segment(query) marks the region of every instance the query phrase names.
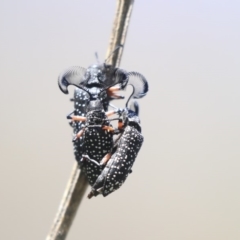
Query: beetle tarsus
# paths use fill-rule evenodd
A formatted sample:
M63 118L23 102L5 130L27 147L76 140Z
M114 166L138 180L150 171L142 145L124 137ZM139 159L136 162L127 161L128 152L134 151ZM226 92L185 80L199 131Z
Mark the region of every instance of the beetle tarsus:
M72 112L66 116L66 118L72 120L72 116L71 116L74 112L75 111Z

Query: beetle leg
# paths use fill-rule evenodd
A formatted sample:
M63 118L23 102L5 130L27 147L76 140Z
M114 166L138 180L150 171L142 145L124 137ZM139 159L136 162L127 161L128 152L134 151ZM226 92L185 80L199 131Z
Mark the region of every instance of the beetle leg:
M122 115L123 109L120 108L106 112L105 113L107 117L109 117L115 114L119 115L120 117Z
M105 113L107 117L114 115L116 112L116 110L112 110L110 111L109 111Z
M122 119L119 119L118 124L118 128L119 130L123 130L124 124Z
M74 112L75 111L72 112L65 117L68 119L72 119L72 116L71 116Z
M103 158L99 164L96 160L90 158L88 155L82 155L82 159L81 161L87 160L92 162L97 165L101 167L101 166L106 165L107 161L108 162L112 155L111 153L107 153Z
M74 142L75 141L82 136L85 130L85 128L82 129L74 136L72 141Z
M92 162L98 166L101 166L96 160L92 159L87 155L82 155L82 157L81 161L87 160Z
M94 196L94 193L91 191L88 195L87 197L90 199Z
M115 86L111 87L106 91L111 92L112 92L121 90L122 89L118 86Z
M102 165L106 165L107 161L108 162L112 155L111 153L107 153L103 158L100 163L100 167Z
M107 95L111 97L111 98L118 99L123 99L124 97L124 96L116 94L115 92L121 90L121 88L119 87L114 86L116 87L111 87L108 89L107 90Z
M69 114L68 114L66 118L71 120L74 121L86 121L86 117L80 116L71 115L75 112L74 111L72 112Z
M74 121L86 121L86 117L80 116L73 116L70 118Z
M94 196L96 197L97 195L102 193L103 189L103 187L101 187L98 189L93 191L93 190L90 191L87 197L90 199Z
M111 132L114 134L119 134L123 132L124 130L124 124L122 119L121 118L117 119L119 120L118 123L118 128L116 128Z
M104 125L105 126L102 126L103 131L104 130L107 130L109 132L114 132L114 128L113 127Z

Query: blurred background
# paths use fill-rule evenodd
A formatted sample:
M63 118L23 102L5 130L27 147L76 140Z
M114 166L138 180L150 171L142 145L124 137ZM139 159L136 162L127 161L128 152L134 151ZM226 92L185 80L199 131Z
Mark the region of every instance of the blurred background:
M147 96L139 101L142 126L145 141L133 168L133 172L122 187L117 191L105 198L101 196L88 200L85 196L67 239L108 240L136 239L167 240L213 240L240 239L240 174L240 93L240 43L240 2L232 0L175 1L152 1L136 0L134 7L121 63L121 68L142 73L149 81L150 90ZM96 62L93 52L98 51L100 61L104 60L111 32L117 2L111 0L99 1L50 0L34 1L26 0L18 1L4 0L0 2L1 54L0 74L2 86L0 90L0 107L1 111L0 126L0 185L1 203L0 212L1 238L8 240L41 240L45 238L51 226L71 172L74 161L71 139L72 133L65 116L73 110L73 106L69 99L71 95L65 95L58 89L57 76L67 67L77 65L84 67Z

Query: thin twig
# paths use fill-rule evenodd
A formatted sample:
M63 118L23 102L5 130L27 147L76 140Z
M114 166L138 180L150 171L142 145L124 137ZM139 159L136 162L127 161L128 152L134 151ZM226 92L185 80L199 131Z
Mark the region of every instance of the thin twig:
M117 3L117 9L113 26L112 34L111 36L109 45L106 56L107 57L113 52L116 47L120 46L124 46L131 15L132 10L133 6L134 0L118 0ZM116 67L120 65L120 63L123 51L123 48L120 48L116 53L111 55L108 60L108 63Z
M85 175L79 170L77 163L75 163L70 177L66 188L60 205L54 221L51 229L46 239L47 240L63 240L65 239L77 212L78 207L80 204L88 185L87 179Z
M47 240L62 240L66 239L66 237L77 212L77 210L86 191L88 184L86 176L80 171L76 163L73 168L72 173L69 180L64 194L60 205L51 229L46 239ZM124 45L125 43L126 35L129 23L133 5L134 0L117 0L117 8L111 37L110 42L107 53L107 56L109 56L117 46ZM116 53L109 57L108 62L109 63L114 66L119 66L123 50L121 47Z

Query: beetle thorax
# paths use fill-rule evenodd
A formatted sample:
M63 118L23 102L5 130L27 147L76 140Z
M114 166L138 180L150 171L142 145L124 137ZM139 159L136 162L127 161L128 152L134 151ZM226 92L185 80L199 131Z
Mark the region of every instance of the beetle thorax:
M86 124L89 125L103 125L106 120L107 117L106 116L105 112L102 110L96 110L88 112L86 116L87 120Z

